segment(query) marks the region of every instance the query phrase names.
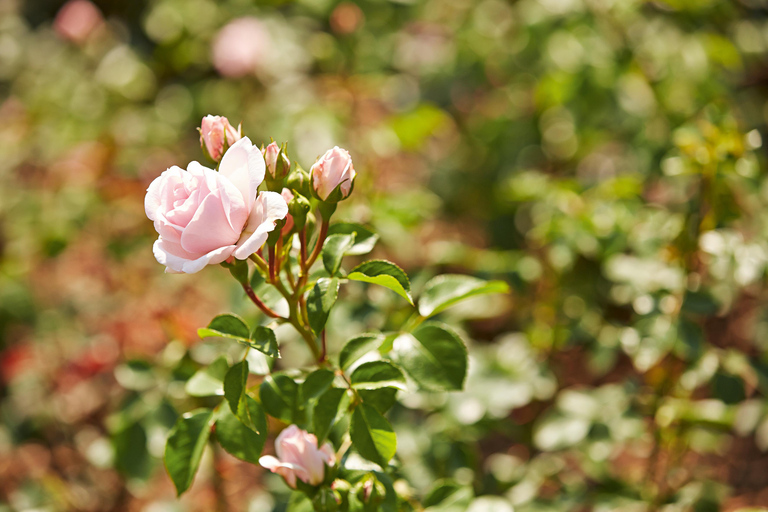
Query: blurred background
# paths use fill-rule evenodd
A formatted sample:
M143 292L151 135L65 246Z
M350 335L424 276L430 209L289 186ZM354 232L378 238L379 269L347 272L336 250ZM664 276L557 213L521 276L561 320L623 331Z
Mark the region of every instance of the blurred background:
M142 208L146 186L167 167L202 159L196 128L205 114L225 115L255 142L289 141L290 158L308 169L318 155L337 143L352 153L359 181L336 217L369 224L382 235L375 255L396 261L411 275L415 290L437 272L456 272L506 280L514 287L511 296L478 299L443 315L463 330L472 355L467 391L448 395L405 394L390 415L398 435L401 470L417 496L439 478L453 478L467 489L452 510L473 512L767 510L768 504L768 287L768 193L763 142L768 116L768 5L767 0L225 0L0 0L0 511L284 511L287 490L277 477L222 453L207 454L192 490L178 501L160 460L166 436L177 415L193 408L183 383L223 351L221 344L202 342L195 333L216 314L230 310L256 318L225 270L214 266L194 276L165 275L150 251L156 235ZM330 320L332 347L365 328L396 328L406 315L402 301L387 291L351 286ZM286 331L282 351L293 366L307 356Z

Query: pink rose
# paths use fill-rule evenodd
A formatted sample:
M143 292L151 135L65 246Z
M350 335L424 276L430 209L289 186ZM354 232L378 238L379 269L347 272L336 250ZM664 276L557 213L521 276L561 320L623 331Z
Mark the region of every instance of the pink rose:
M295 425L291 425L280 433L275 442L277 458L272 456L264 456L259 459L259 463L267 469L282 476L290 487L296 489L296 477L309 485L320 485L325 478L325 465L331 466L335 465L335 456L332 446L327 442L319 449L316 436L300 429Z
M325 153L311 168L310 175L313 188L319 199L324 201L328 200L335 202L345 198L350 194L356 174L353 167L351 157L347 151L337 146ZM329 196L339 187L339 195Z
M244 17L232 21L220 30L213 43L212 52L213 64L220 74L230 77L239 77L254 73L262 62L269 46L269 36L263 25L258 19L250 17Z
M282 235L286 235L290 232L294 225L294 221L292 215L289 213L286 217L286 221L281 231ZM282 188L281 195L287 204L294 199L294 196L290 189L286 188Z
M278 162L278 156L280 152L280 149L276 142L271 142L264 150L264 156L267 170L274 179L275 175L276 169Z
M69 0L59 11L56 16L54 23L54 29L61 37L77 43L83 43L103 22L103 18L99 10L94 4L87 0Z
M226 149L241 139L241 128L235 129L229 122L227 117L207 115L202 120L200 130L200 145L205 147L212 159L218 162L221 158Z
M260 150L245 136L234 144L225 154L217 172L192 161L185 171L175 165L165 171L149 185L145 199L145 211L160 236L154 245L154 254L159 263L166 265L166 273L196 273L206 265L221 263L231 256L243 260L258 250L264 243L279 219L284 219L288 211L286 201L276 192L257 192L265 174L265 164Z

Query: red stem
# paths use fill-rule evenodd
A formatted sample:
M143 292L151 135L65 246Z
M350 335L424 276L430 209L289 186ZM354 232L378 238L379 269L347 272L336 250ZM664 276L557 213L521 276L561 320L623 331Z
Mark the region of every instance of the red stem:
M283 318L271 309L259 299L250 285L246 283L243 283L242 286L248 296L257 307L268 316L274 318Z

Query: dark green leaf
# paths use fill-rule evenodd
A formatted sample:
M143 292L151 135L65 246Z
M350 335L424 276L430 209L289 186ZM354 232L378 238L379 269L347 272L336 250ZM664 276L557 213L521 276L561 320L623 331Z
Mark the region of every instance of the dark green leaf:
M410 289L410 282L405 272L393 263L382 260L371 260L361 264L356 267L348 274L347 278L351 280L376 284L388 288L407 300L411 304L413 305Z
M149 453L147 447L147 437L145 429L140 423L136 422L131 424L114 434L112 438L112 442L115 454L115 467L122 474L128 477L145 479L149 477L152 464L152 458Z
M248 265L246 260L241 260L235 259L232 263L222 262L221 265L228 269L234 278L240 283L244 284L248 283Z
M244 396L241 407L243 411L238 418L227 404L222 404L216 423L216 437L220 445L230 454L242 460L257 464L267 437L267 424L265 415L260 405L252 398Z
M354 245L350 249L346 251L346 255L361 255L369 253L374 247L378 240L379 236L370 229L358 224L352 223L337 223L330 226L328 233L330 235L355 233Z
M214 418L214 411L207 409L198 409L182 416L171 431L166 445L164 459L166 468L177 490L177 495L180 495L188 489L192 482L197 471L205 447L209 437Z
M307 301L307 309L310 326L315 333L319 335L323 330L331 309L335 303L338 295L339 284L339 280L335 278L320 278L309 294Z
M398 389L394 388L379 388L381 389L369 390L357 390L363 402L375 408L383 415L395 404Z
M405 390L405 377L399 369L390 363L383 361L371 361L362 364L354 370L351 376L351 383L353 388L370 390L389 387Z
M268 414L286 423L301 423L302 420L300 406L298 402L299 385L292 379L286 375L282 374L274 374L266 377L260 388L260 396L263 407Z
M224 380L224 395L229 404L232 411L235 415L239 415L239 405L244 395L248 373L249 373L249 366L247 361L242 361L232 366L226 374Z
M251 334L251 339L248 345L253 348L271 357L276 358L280 357L276 335L272 329L264 326L256 326Z
M231 314L223 314L215 317L206 328L202 328L197 331L199 337L203 338L210 337L221 337L233 339L242 343L249 344L250 339L249 334L249 329L246 323L238 316Z
M461 390L467 371L467 350L460 337L446 326L434 323L427 323L420 325L412 334L403 334L395 340L393 349L396 360L415 381L423 388L428 390L441 391Z
M327 390L324 394L320 396L314 408L313 415L313 430L320 444L324 441L334 424L343 416L349 406L350 400L349 395L345 389L337 388L332 388Z
M211 396L216 395L220 396L224 394L224 379L229 369L229 365L225 357L221 356L207 367L196 372L187 382L185 386L185 391L191 396Z
M300 386L302 403L315 399L327 391L331 386L336 375L330 370L321 368L309 374L305 380Z
M335 234L327 237L324 243L322 251L322 256L323 266L332 277L337 274L341 265L342 260L348 250L353 247L355 236L354 234Z
M504 281L487 281L470 276L448 274L438 276L428 281L419 300L419 314L424 317L432 316L465 299L478 295L496 293L509 293L509 286Z
M350 366L364 355L378 349L382 344L385 338L383 334L365 334L349 340L343 348L339 356L339 361L340 367L344 370L348 369Z
M353 445L361 456L378 464L385 468L389 461L394 455L396 451L396 436L389 422L372 406L362 403L354 411L351 423L350 434Z

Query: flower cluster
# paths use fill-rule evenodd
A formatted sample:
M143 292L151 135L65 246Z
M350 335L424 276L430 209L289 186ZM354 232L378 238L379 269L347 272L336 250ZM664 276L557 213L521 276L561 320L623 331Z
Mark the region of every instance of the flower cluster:
M145 200L145 211L159 235L154 245L154 257L172 273L196 273L209 264L218 264L234 258L244 260L260 250L278 223L282 222L282 233L288 234L295 224L294 216L290 216L288 203L295 200L300 191L283 188L283 182L290 172L291 163L285 152L285 144L281 149L274 141L262 150L257 147L224 117L210 115L203 118L200 129L201 144L211 158L218 163L218 172L193 160L185 169L173 165L150 184ZM312 194L324 201L335 202L349 195L355 175L350 156L346 151L336 147L326 153L311 169ZM266 178L269 190L259 190Z

